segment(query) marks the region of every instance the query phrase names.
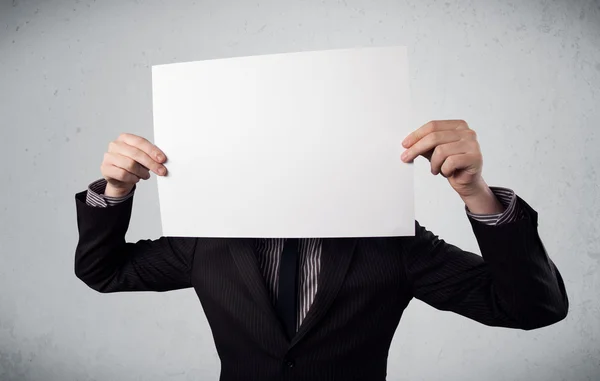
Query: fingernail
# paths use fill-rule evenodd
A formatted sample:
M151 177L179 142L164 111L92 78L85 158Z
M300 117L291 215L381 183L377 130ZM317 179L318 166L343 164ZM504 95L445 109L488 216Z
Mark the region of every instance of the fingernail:
M165 175L166 171L167 170L163 167L160 167L158 170L159 174L161 175Z
M408 146L408 138L405 138L402 143L403 146L406 147Z
M401 156L401 158L404 162L405 161L408 155L408 151L404 151Z
M157 154L156 156L158 161L162 162L164 160L164 156L161 154Z

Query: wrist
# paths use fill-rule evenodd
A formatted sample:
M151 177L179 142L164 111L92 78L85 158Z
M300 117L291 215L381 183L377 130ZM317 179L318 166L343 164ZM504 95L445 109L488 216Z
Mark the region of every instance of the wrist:
M115 187L113 186L109 183L107 183L105 190L103 194L108 197L118 198L126 196L132 191L133 187L133 185L129 187Z
M483 179L478 183L465 194L460 196L470 213L485 215L503 213L505 209L493 192Z

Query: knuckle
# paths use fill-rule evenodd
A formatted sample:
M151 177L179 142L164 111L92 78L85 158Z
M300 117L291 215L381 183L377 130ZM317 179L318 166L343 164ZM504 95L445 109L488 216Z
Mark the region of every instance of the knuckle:
M434 157L432 156L430 163L431 169L436 169L439 171L441 168L443 164L443 160L438 156Z
M432 154L431 159L432 164L440 161L444 154L444 148L441 147L443 146L439 146L434 149Z
M137 135L133 134L128 134L129 141L130 139L132 143L137 146L141 144L145 139Z
M140 151L137 151L133 156L133 158L136 164L137 168L148 168L148 166L153 164L152 161L148 160L147 155Z
M122 141L130 137L132 135L128 133L122 133L118 136L118 140Z
M126 163L125 166L126 167L125 169L131 172L136 170L137 166L137 162L134 160L130 158L128 158Z
M140 162L141 158L141 156L139 151L135 149L131 149L133 150L128 151L128 156L127 154L128 159L134 162Z
M116 171L115 178L120 181L125 182L128 180L129 173L125 170L121 168L120 168Z
M437 131L435 132L433 132L429 135L430 137L431 144L432 143L436 145L440 142L442 133Z
M123 175L121 171L118 170L113 173L115 174L111 174L110 178L120 182L124 181L123 180Z

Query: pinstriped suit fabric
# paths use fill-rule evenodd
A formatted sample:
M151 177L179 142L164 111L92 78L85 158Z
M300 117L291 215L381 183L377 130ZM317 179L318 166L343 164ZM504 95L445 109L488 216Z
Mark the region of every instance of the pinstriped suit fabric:
M315 297L318 287L318 279L320 271L321 253L321 240L317 238L310 238L300 240L300 260L299 297L297 309L297 329L306 315ZM261 239L256 241L256 252L261 270L271 297L272 303L275 304L278 292L279 263L285 239ZM506 209L505 213L489 215L475 215L467 212L470 217L489 225L508 223L522 217L522 212L518 206L514 192L504 188L492 188ZM90 184L86 197L86 203L91 206L100 207L114 206L133 197L135 189L124 197L110 197L103 195L106 185L106 180L101 179Z
M321 243L320 268L317 291L295 337L289 342L273 310L273 295L268 285L269 274L256 253L261 241L250 239L162 238L128 243L125 238L133 203L132 197L109 208L91 207L86 202L86 191L76 196L79 239L75 254L75 274L89 286L99 292L142 291L165 291L193 286L201 302L210 325L222 365L221 380L307 380L318 381L341 380L385 380L389 345L405 308L414 296L437 309L452 311L484 324L524 329L533 329L555 323L566 316L568 304L563 281L558 270L547 255L537 232L537 213L522 200L517 200L523 218L494 227L470 219L483 256L464 251L440 239L416 222L416 237L322 239Z

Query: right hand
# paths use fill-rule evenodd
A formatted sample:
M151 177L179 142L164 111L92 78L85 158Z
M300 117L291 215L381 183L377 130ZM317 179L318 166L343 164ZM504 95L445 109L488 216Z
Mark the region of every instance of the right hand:
M136 183L141 179L146 180L150 178L150 170L160 176L168 174L166 168L163 164L166 160L166 155L157 147L144 138L133 134L123 133L116 140L109 143L108 150L105 154L101 167L102 176L108 181L104 195L111 197L121 197L126 195L131 192Z

